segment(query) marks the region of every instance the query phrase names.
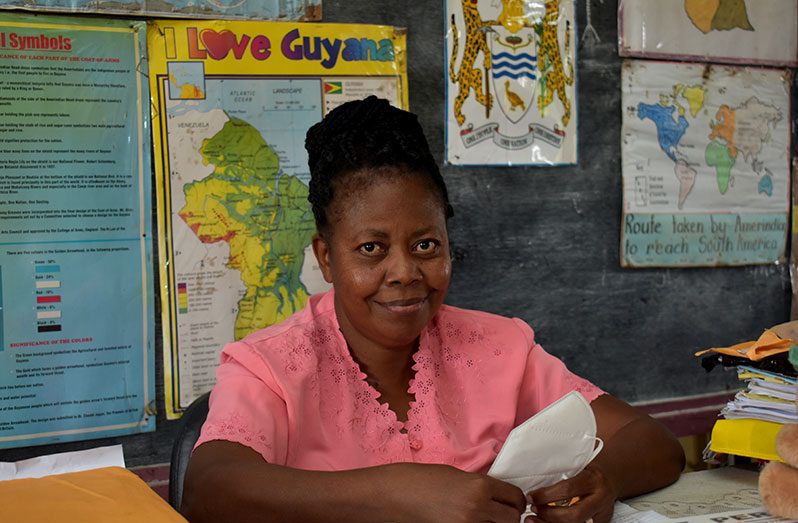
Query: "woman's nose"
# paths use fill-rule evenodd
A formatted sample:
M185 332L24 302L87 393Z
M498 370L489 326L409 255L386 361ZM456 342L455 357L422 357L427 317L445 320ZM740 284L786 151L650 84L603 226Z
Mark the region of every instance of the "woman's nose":
M420 280L422 276L418 262L411 253L395 250L389 254L387 261L388 264L386 274L386 279L389 284L397 284L406 285L414 282Z

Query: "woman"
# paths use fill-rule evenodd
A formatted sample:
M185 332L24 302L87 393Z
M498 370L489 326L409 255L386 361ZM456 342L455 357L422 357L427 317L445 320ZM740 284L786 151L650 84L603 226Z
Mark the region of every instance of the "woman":
M318 229L312 245L324 278L333 284L333 291L312 297L305 309L282 323L253 334L224 348L208 417L188 468L182 510L192 522L245 521L314 522L517 522L529 499L539 519L558 523L607 522L615 500L664 486L677 478L685 460L680 446L661 425L573 374L535 343L532 330L522 321L442 305L452 273L446 221L452 214L445 185L415 116L374 97L342 105L309 130L306 143L311 173L309 197ZM605 449L581 474L530 494L484 474L512 428L571 390L579 390L591 404Z

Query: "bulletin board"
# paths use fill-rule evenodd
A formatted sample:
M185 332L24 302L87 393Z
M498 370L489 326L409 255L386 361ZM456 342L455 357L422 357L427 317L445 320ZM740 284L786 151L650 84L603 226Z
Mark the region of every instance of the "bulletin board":
M632 403L719 393L737 387L736 377L719 371L706 374L692 352L711 346L723 346L758 337L763 328L788 320L791 286L787 264L692 269L648 268L633 270L621 268L619 251L622 198L621 155L621 60L617 46L617 2L593 2L592 23L600 39L586 38L579 46L576 65L577 77L579 161L576 165L544 168L530 167L442 166L455 214L449 223L453 260L453 281L446 301L453 305L524 318L534 328L537 341L574 370L613 394ZM325 3L324 22L378 24L408 28L407 50L410 110L418 113L435 156L442 164L445 157L446 84L449 65L443 51L447 23L444 2L408 2L401 5L385 0ZM166 420L160 402L157 432L122 439L130 465L168 461L178 422ZM587 20L583 2L577 2L572 44L580 43ZM27 449L0 452L1 459L20 459L33 453ZM158 400L164 397L162 378L163 366L156 367ZM792 103L796 92L793 78Z

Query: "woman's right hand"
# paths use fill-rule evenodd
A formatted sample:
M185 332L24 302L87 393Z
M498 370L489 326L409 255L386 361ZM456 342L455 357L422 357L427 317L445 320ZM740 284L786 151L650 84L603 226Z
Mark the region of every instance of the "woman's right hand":
M396 503L399 522L428 523L473 523L478 522L517 523L526 506L526 498L521 490L513 485L485 475L465 472L450 466L433 464L419 464L401 463L386 466L385 495Z

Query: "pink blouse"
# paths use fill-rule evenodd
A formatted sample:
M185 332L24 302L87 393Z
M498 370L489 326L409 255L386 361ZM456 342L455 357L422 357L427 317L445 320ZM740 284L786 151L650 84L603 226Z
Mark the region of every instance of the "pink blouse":
M365 376L351 357L337 322L332 291L311 297L305 309L281 323L252 334L224 348L210 400L210 410L196 446L211 440L228 440L257 450L267 462L304 469L332 471L403 462L450 464L466 471L486 472L511 429L568 392L578 389L589 402L603 393L598 387L568 371L561 361L545 352L534 340L533 330L521 320L443 305L420 336L419 348L414 357L415 376L407 389L414 397L405 423L400 422L386 404L379 402L379 393L365 381Z

